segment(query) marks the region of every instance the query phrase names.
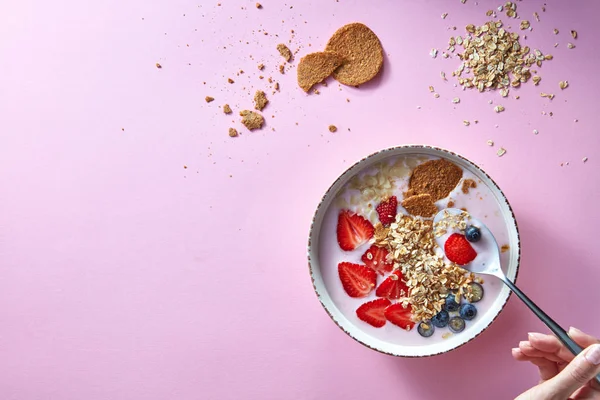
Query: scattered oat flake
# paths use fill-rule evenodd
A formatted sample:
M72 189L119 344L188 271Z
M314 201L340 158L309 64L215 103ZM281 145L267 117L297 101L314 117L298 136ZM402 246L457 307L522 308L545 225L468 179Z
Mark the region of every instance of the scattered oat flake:
M490 146L493 146L494 145L494 141L492 140L488 140L486 143Z
M443 13L441 16L442 19L445 19L448 15L448 13Z
M435 91L433 86L429 86L429 90L430 92L434 92Z
M534 12L533 15L537 22L540 22L539 14L536 12Z
M497 154L500 158L501 157L506 153L506 150L505 149L501 147L497 152Z
M497 113L499 113L505 111L505 107L501 105L496 105L498 106L494 107L494 111Z
M554 46L555 48L559 46L559 43L555 43Z
M570 43L568 43L567 46L569 49L572 49L576 47L574 44Z
M456 104L460 103L460 98L456 97L452 99L452 103Z
M337 127L334 125L329 125L328 130L329 128L329 131L333 133L337 131Z
M430 52L430 56L433 58L436 58L438 53L438 50L434 48L432 48Z
M504 88L500 90L500 93L502 97L507 97L509 92L509 90L510 89Z
M233 128L229 128L229 136L232 137L237 137L238 135L238 134L237 130Z
M465 4L467 0L460 0L462 4Z
M588 161L588 157L583 157L582 162L585 163Z
M533 84L537 86L541 80L542 78L536 75L537 76L533 76L532 78Z
M215 100L214 99L214 98L210 96L206 96L205 99L206 102L209 103Z
M159 63L156 63L156 68L161 69L162 67L163 66Z
M466 126L469 126L470 124L471 123L467 120L463 120L463 124Z
M554 94L550 94L542 92L540 95L542 97L549 98L551 101L555 96Z
M520 24L520 29L523 30L530 28L530 22L527 20L522 20Z
M560 81L559 84L560 89L563 90L568 87L568 81Z
M577 31L573 30L571 30L571 34L574 39L577 39L578 36Z
M441 71L440 74L441 78L445 81L447 80L445 72Z
M554 29L553 32L555 35L559 33L559 30L558 29Z
M438 98L441 96L437 93L434 93L434 98Z

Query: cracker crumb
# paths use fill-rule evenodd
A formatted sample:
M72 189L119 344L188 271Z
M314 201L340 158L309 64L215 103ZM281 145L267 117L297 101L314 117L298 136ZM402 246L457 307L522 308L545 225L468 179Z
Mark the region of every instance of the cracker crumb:
M494 141L492 140L488 140L486 143L490 146L494 146Z
M262 64L262 63L258 65L258 69L262 71L262 69L263 71L265 67L264 64Z
M438 211L436 206L432 199L432 196L428 194L420 194L406 198L402 201L402 205L410 214L427 218L433 217Z
M471 123L467 120L463 120L463 124L466 126L469 126L470 124Z
M233 84L234 82L234 80L230 78L228 78L228 83Z
M206 96L205 99L206 103L210 103L210 102L214 101L214 98L210 96Z
M571 34L574 39L577 39L578 35L577 31L573 30L571 30Z
M223 112L226 114L230 114L232 113L232 109L230 108L229 104L225 104L223 107Z
M559 32L559 30L557 29L553 29L553 32L556 36Z
M505 244L501 246L501 252L503 253L507 252L510 248L511 247L507 244Z
M279 72L282 74L284 74L285 69L285 65L284 64L280 64L282 65L279 65Z
M250 130L260 129L264 123L264 119L263 116L255 112L248 110L244 110L240 112L240 116L242 116L242 124Z
M476 188L477 187L477 183L474 180L470 179L465 179L463 182L461 189L462 193L464 194L468 194L470 189L472 188Z
M460 98L456 97L454 99L453 97L452 103L456 104L460 103Z
M237 130L233 128L229 128L229 136L232 137L237 137L238 135L238 134Z
M494 107L494 111L497 113L499 113L505 111L505 107L501 105L498 105Z
M330 133L331 131L332 133L337 131L337 127L334 125L329 125L328 130L329 128Z
M257 9L261 9L262 7L263 6L259 3L256 3L255 5Z
M262 111L265 107L269 101L268 100L264 91L258 90L257 90L254 97L254 101L255 105L254 108L259 111Z
M277 49L282 57L288 62L292 59L292 53L288 47L285 44L281 43L277 45Z
M447 208L453 208L455 206L455 202L453 200L449 200L447 204Z
M275 90L278 91L280 90L280 86L278 82L275 82L274 87Z
M162 69L162 65L159 63L154 64L156 65L156 68L161 69Z

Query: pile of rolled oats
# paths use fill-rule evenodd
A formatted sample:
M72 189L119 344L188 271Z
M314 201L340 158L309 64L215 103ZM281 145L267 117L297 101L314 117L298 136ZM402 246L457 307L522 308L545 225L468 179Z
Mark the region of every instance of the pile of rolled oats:
M468 285L476 279L475 275L456 265L446 263L443 256L436 251L437 247L432 222L408 216L398 214L394 223L387 229L380 225L375 227L375 240L377 245L387 249L395 270L400 269L410 290L409 296L401 300L405 305L410 304L412 308L413 318L416 322L429 320L440 312L447 296L456 290L456 296L464 296L468 301L471 295L471 287Z
M476 88L481 92L487 89L506 89L502 92L506 94L509 87L518 87L529 80L532 76L531 67L535 65L541 67L543 61L553 59L552 54L544 55L541 51L536 49L532 51L528 46L521 47L518 33L505 31L502 21L490 21L480 26L470 24L466 26L467 36L450 37L448 49L453 52L456 46L462 46L465 51L457 55L463 61L459 67L451 74L457 77L460 84L465 88ZM473 77L464 77L462 73L467 74L472 73Z

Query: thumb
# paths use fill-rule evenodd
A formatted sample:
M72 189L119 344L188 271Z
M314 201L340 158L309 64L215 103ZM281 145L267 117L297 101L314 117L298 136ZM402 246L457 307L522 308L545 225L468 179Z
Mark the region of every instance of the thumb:
M571 394L594 378L600 371L600 344L596 344L589 347L583 351L566 366L558 375L542 384L544 391L549 398L568 398Z

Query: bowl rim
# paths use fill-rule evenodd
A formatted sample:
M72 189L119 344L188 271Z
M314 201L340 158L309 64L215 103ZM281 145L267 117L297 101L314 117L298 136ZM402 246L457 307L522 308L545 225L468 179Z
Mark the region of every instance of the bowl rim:
M496 320L502 312L512 295L512 291L510 291L504 302L500 307L498 311L486 327L467 340L456 346L444 351L420 355L412 355L398 354L375 347L356 337L342 326L334 317L323 301L316 286L311 254L313 245L312 240L315 229L315 225L316 219L324 203L332 190L341 179L349 175L353 170L366 161L382 153L393 152L403 150L410 150L417 152L420 150L430 150L448 154L458 158L465 162L487 178L501 195L506 204L516 231L516 238L517 248L515 272L513 282L516 283L518 278L521 258L521 241L519 229L515 213L506 196L497 183L480 167L462 155L446 149L434 146L418 144L410 144L396 146L383 149L370 154L357 161L340 174L336 180L330 185L321 198L317 206L311 221L308 238L307 252L309 273L314 292L322 307L333 322L344 332L354 340L366 347L380 353L392 356L406 358L426 358L447 353L460 348L471 342L489 328Z

